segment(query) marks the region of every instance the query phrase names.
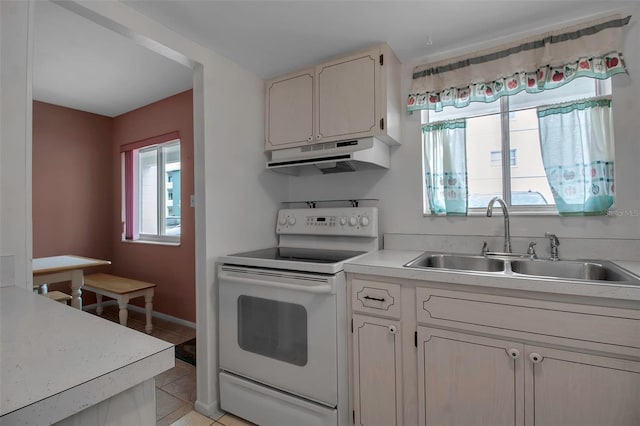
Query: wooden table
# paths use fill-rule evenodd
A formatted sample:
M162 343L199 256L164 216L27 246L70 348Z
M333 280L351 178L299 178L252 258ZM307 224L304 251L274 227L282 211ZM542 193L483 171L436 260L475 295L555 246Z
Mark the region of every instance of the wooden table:
M110 261L70 255L37 258L33 258L33 282L35 287L57 282L71 281L71 286L72 306L81 310L82 308L81 288L84 283L83 269L97 266L110 265Z

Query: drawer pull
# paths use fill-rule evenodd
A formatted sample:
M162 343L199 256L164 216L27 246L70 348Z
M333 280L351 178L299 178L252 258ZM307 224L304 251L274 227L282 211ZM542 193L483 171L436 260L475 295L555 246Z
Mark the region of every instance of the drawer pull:
M364 299L372 300L380 302L384 302L386 300L383 298L379 298L367 296L364 296Z
M514 359L515 360L519 358L520 356L520 352L519 350L514 348L510 348L507 352L510 358Z
M542 362L543 358L540 354L534 352L529 354L529 357L532 363L537 364L541 362Z
M397 332L397 327L392 325L388 327L388 329L390 333L395 335Z

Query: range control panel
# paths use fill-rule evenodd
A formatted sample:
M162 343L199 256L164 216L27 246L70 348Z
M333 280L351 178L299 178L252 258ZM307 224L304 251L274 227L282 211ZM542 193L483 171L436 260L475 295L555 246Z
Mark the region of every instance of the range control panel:
M276 228L277 234L321 235L378 237L378 220L377 207L352 207L350 208L319 208L297 209L281 209L278 213Z

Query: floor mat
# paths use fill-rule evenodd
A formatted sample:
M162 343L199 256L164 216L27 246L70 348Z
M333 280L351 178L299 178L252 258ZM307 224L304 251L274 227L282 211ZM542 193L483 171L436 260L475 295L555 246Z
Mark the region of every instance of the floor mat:
M195 366L196 364L196 340L195 338L175 346L175 354L176 358Z

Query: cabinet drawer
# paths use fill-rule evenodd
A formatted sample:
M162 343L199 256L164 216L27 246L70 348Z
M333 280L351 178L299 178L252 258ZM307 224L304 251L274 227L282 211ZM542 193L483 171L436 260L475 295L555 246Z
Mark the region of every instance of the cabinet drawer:
M533 333L551 338L566 338L601 344L616 345L632 348L640 348L640 311L548 301L544 301L425 288L418 288L416 293L417 307L417 321L422 324L443 326L469 330L489 332L502 335L510 331Z
M367 313L386 317L399 319L401 314L400 303L400 285L355 279L352 281L352 310L355 312Z

